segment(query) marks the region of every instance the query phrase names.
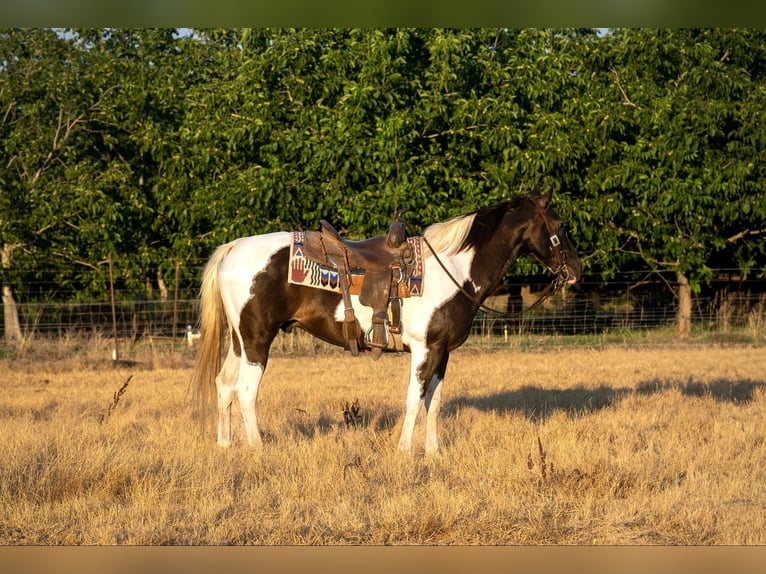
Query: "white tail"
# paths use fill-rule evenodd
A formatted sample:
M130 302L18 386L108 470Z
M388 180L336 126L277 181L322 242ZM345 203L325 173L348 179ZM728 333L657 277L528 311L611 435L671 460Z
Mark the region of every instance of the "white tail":
M190 382L190 388L202 415L210 412L214 404L215 390L215 378L220 370L221 362L221 355L224 338L225 317L218 279L218 272L220 264L232 248L236 242L231 242L218 247L209 260L204 270L200 292L201 303L200 316L200 348L196 364Z

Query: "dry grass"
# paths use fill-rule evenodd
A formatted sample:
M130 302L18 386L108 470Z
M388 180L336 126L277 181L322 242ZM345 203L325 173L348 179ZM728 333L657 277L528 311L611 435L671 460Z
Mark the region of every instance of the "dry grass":
M262 389L258 410L266 447L259 455L243 445L239 412L235 412L235 446L227 451L216 447L213 432L200 437L186 395L189 367L158 359L120 366L70 358L38 366L33 361L0 360L0 413L4 434L0 458L0 544L762 544L766 543L766 448L763 425L766 406L766 355L762 348L705 346L672 349L568 349L539 352L462 350L454 354L447 373L441 431L443 455L429 459L418 449L411 458L395 451L403 409L409 356L385 356L378 362L341 354L273 358ZM416 445L422 445L423 427L416 428Z

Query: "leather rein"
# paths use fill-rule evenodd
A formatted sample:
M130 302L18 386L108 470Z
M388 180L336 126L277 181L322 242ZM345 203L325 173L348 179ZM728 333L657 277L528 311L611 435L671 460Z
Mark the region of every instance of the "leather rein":
M566 261L566 254L561 248L561 242L554 230L543 208L535 201L538 212L541 216L549 234L549 240L559 262L559 266L556 270L551 269L536 256L532 255L540 263L549 269L555 276L553 280L534 303L527 307L515 312L501 311L490 307L478 300L475 296L464 289L458 282L444 264L426 238L422 236L423 241L430 250L441 267L459 290L482 311L494 314L500 317L509 319L518 317L542 304L545 300L559 292L571 277Z

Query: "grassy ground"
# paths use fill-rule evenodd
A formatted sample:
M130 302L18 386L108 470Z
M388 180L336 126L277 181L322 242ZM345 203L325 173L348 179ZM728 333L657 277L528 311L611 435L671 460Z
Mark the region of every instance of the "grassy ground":
M0 544L766 544L766 448L763 429L766 412L766 354L762 347L700 344L673 347L571 346L516 348L487 351L470 348L454 353L448 368L441 422L442 456L430 459L422 453L423 427L416 428L416 449L412 458L395 451L405 396L409 356L384 356L379 362L335 353L294 356L279 352L270 363L258 406L265 447L259 454L243 445L241 420L235 407L235 445L229 451L216 448L213 430L200 433L186 394L190 356L149 352L140 362L117 365L85 353L66 353L41 363L26 355L0 360L0 422L5 433L0 458ZM356 427L344 424L343 407L358 398L361 418Z

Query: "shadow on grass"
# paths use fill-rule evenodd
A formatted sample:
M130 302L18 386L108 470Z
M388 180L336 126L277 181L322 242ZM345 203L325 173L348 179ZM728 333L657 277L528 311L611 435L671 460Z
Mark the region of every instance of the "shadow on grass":
M751 402L757 389L766 387L766 382L747 380L717 380L710 382L703 382L690 378L684 381L654 378L640 383L635 387L625 387L613 388L607 385L591 388L579 386L568 389L549 389L533 385L526 385L516 389L498 392L484 396L459 396L445 401L441 416L453 416L462 409L473 408L483 412L493 412L501 414L522 413L530 420L538 422L546 420L556 412L565 412L572 415L591 414L613 406L632 394L651 395L678 390L681 394L691 397L709 397L716 401L742 405ZM298 409L290 418L290 424L296 433L308 439L334 432L338 429L370 428L378 432L390 431L401 423L404 409L389 408L371 411L363 404L359 420L355 425L345 425L342 412L312 416ZM271 442L276 437L264 436L265 442Z
M379 432L389 431L399 424L400 411L388 408L370 410L367 405L362 405L358 420L352 424L345 422L343 414L340 410L336 413L321 413L316 417L298 409L289 416L289 425L295 433L307 439L311 439L315 437L334 433L339 430L343 431L358 428L369 428ZM274 435L269 437L264 436L264 441L268 442L274 439Z
M571 389L548 389L532 385L526 385L517 389L498 392L485 396L468 397L462 396L447 401L444 406L445 415L450 416L462 409L473 408L483 412L493 412L504 414L522 412L528 419L536 421L546 420L556 411L564 411L574 414L595 412L611 406L632 391L625 389L615 389L605 386L595 388L575 387Z
M653 394L668 390L679 389L683 395L698 397L710 397L719 402L728 402L738 404L751 402L757 389L766 388L766 382L762 381L721 379L708 383L697 381L691 377L684 382L655 379L640 383L635 391L641 394Z
M737 404L745 404L751 402L757 389L766 387L766 382L747 380L716 380L712 382L702 382L690 378L685 381L655 379L640 383L632 388L614 388L604 385L594 388L576 387L569 389L548 389L538 386L528 385L515 389L477 397L456 397L445 402L444 411L447 416L453 415L458 411L465 408L472 408L485 412L507 413L522 412L528 419L536 421L546 420L555 412L563 411L572 414L590 414L615 405L631 394L650 395L668 391L678 390L684 395L692 397L709 397L716 401Z

